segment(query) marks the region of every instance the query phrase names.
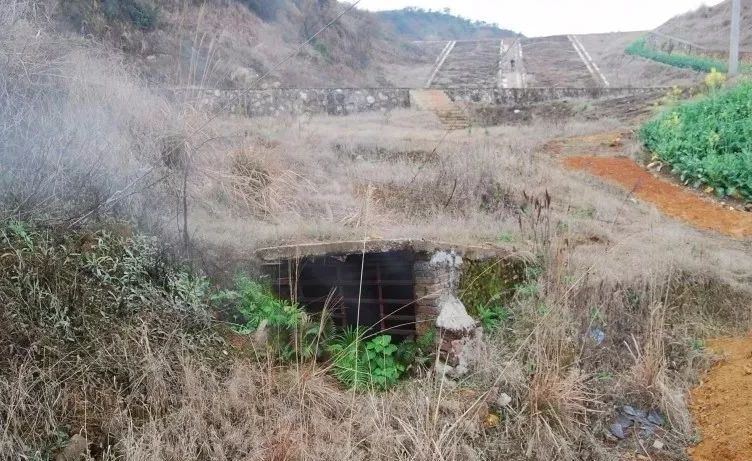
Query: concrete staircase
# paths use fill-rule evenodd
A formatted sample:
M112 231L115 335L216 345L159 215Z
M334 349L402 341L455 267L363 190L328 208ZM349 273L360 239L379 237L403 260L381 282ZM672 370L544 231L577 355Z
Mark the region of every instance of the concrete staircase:
M420 110L425 110L434 112L439 119L443 127L449 130L456 130L465 129L470 126L470 121L466 112L449 98L443 90L433 89L424 89L420 90L412 90L410 94L412 105Z
M499 64L501 40L480 40L476 41L457 41L439 68L431 82L431 88L461 87L468 88L485 88L497 86L497 79Z

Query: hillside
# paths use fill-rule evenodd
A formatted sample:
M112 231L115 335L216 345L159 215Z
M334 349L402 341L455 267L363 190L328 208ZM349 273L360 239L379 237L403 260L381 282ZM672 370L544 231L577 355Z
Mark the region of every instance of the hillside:
M88 0L66 0L52 10L60 31L94 39L124 52L126 57L147 80L156 85L200 86L234 88L244 88L253 85L259 76L270 73L261 86L304 87L376 87L405 85L404 72L393 72L394 66L431 66L436 55L411 44L411 40L446 37L472 39L516 35L495 25L472 21L445 13L409 9L376 14L356 9L349 11L281 66L274 66L297 50L300 44L348 9L349 4L330 0L212 0L202 3L180 3L173 0L114 0L102 3Z
M421 61L421 52L388 33L375 15L356 9L348 12L282 66L273 69L274 65L294 52L300 44L348 8L348 4L332 1L306 0L238 0L178 3L168 0L118 0L102 4L85 0L72 0L61 3L55 14L61 28L87 37L92 37L123 51L149 81L159 84L197 85L229 87L248 87L261 75L271 71L270 78L265 80L266 85L283 86L380 86L389 85L381 69L382 64L407 60Z
M656 29L658 32L685 40L710 49L727 50L729 46L730 23L731 13L731 1L727 0L715 6L703 6L695 10L675 17ZM752 50L752 2L748 0L742 0L741 49Z
M416 8L406 8L399 10L384 11L377 14L380 18L391 26L397 34L407 40L474 40L520 36L520 34L510 30L500 28L497 24L492 24L468 19L452 15L447 11L433 11Z

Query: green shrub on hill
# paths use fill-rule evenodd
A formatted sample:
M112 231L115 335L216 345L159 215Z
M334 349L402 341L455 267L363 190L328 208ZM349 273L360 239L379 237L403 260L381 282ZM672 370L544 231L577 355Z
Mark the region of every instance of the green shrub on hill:
M732 89L714 91L701 100L683 103L675 107L643 125L640 134L642 142L655 156L671 165L684 183L698 187L705 184L713 187L718 196L732 196L752 200L752 83L746 82Z
M711 72L712 69L722 72L727 72L727 64L710 58L680 54L671 54L653 49L648 46L644 38L640 38L634 42L625 50L626 54L638 56L676 67L692 69L697 71L706 72Z
M279 12L282 9L284 2L283 0L240 0L244 4L250 9L260 18L265 21L272 21L276 19Z

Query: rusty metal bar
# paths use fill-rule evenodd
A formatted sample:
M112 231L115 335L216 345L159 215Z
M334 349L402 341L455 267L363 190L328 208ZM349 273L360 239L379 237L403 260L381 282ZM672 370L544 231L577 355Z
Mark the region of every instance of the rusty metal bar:
M383 286L381 282L381 266L377 264L376 269L376 282L379 311L380 327L381 331L385 331L385 314L383 294Z
M361 304L377 304L381 302L385 304L401 304L400 308L401 307L405 307L408 305L413 304L416 300L411 299L383 298L385 299L373 298L360 298ZM320 300L325 297L304 297L300 298L300 302L311 302L315 301ZM342 298L344 302L351 303L357 303L359 298Z

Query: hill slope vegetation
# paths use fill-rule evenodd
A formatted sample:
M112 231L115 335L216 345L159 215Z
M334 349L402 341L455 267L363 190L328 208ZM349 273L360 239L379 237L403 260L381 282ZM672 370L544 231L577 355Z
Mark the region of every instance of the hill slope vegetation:
M715 6L703 6L695 10L675 17L656 29L658 32L680 38L710 49L723 50L728 50L729 42L731 15L731 1L727 0ZM742 23L740 41L742 49L752 49L752 2L742 1Z
M396 63L431 63L436 57L411 44L410 40L433 38L485 38L516 35L495 25L472 21L445 13L406 9L398 12L370 13L356 8L339 17L350 5L332 0L216 0L183 3L167 0L108 0L102 3L85 0L65 0L56 5L53 15L61 30L96 39L124 52L147 79L156 84L241 88L253 85L259 76L270 72L270 78L265 80L267 86L332 87L344 86L359 87L396 86L386 68ZM335 19L339 18L303 47L299 45ZM295 55L277 69L276 64L291 55Z
M480 21L476 21L452 15L448 10L442 11L429 11L417 8L407 8L399 10L384 11L376 14L394 29L396 33L408 40L431 40L486 39L521 36L519 34L510 30L500 28L497 24L493 24Z

